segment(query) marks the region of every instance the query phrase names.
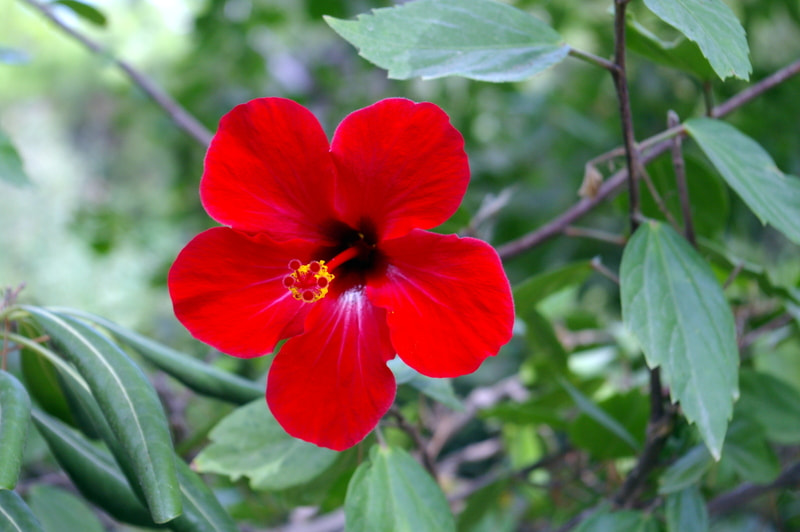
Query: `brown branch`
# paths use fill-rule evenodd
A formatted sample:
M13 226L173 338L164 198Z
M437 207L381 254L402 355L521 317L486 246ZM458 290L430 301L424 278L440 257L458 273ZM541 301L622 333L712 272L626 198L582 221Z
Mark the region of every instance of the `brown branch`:
M604 265L602 263L598 256L591 260L590 265L591 268L611 281L618 286L620 285L620 280L618 276Z
M800 487L800 461L786 469L771 483L763 485L748 483L744 483L737 487L712 499L707 506L710 516L717 516L741 509L743 505L760 496L774 490Z
M640 211L639 183L640 165L638 149L635 140L627 79L625 40L626 17L625 13L628 0L615 0L615 19L614 23L615 33L615 44L614 61L617 67L615 70L611 71L616 89L621 123L627 170L627 181L628 185L631 234L635 231L638 226L637 217Z
M627 243L627 238L623 236L609 233L599 230L589 228L572 226L568 226L563 230L564 235L569 237L586 238L609 243L619 246L623 246Z
M684 160L682 150L681 137L677 136L672 139L671 149L672 163L679 195L681 209L684 225L684 233L685 237L693 247L697 247L691 211L690 201L686 176ZM668 111L668 127L674 127L679 125L679 119L677 114L673 111Z
M599 66L611 72L617 71L618 67L615 63L590 53L579 50L574 48L570 48L569 55L574 57Z
M418 428L410 423L398 408L392 406L388 412L395 420L399 428L405 432L413 439L415 444L418 449L424 466L434 479L438 481L438 474L436 465L428 450L428 444L423 438Z
M790 324L794 319L792 315L787 312L776 317L761 326L751 330L747 333L741 336L738 342L738 346L740 350L744 349L752 344L761 336Z
M623 169L615 173L602 184L594 196L583 198L546 224L528 233L497 247L500 257L505 260L512 258L541 244L562 233L564 229L589 212L605 200L615 196L627 179L627 171ZM800 59L746 89L713 109L711 115L717 119L746 104L758 96L800 72ZM639 147L642 151L641 162L643 166L670 149L672 136L687 134L681 125L661 132L639 143ZM618 151L618 147L610 151Z
M50 7L35 0L22 0L41 13L66 34L76 40L93 53L107 58L116 66L126 74L128 78L164 110L176 125L205 147L209 145L212 137L212 133L176 101L153 82L127 62L114 57L100 44L62 22L53 12Z

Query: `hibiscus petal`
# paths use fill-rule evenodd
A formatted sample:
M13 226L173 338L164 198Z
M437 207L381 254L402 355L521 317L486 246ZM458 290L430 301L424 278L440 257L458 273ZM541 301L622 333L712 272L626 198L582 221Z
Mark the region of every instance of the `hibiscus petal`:
M294 299L281 282L290 271L288 265L290 260L308 261L310 256L309 244L304 241L290 241L277 244L263 236L249 236L224 227L216 227L197 235L180 253L169 272L168 285L176 316L196 338L234 356L246 358L260 356L272 351L279 340L302 332L304 319L310 306Z
M223 117L207 153L200 189L202 202L209 215L222 224L246 231L264 231L279 239L301 238L311 240L323 239L321 227L334 217L332 203L334 174L327 137L316 118L306 109L293 101L279 98L260 98L236 107Z
M487 243L471 238L460 238L454 235L445 236L415 229L404 237L382 243L381 249L389 263L384 277L371 279L367 291L369 299L377 306L385 308L393 345L401 359L422 374L432 377L454 377L474 371L486 357L494 355L511 337L514 318L513 302L509 285L497 253Z
M436 104L418 103L403 99L386 99L348 115L336 130L331 146L331 152L339 173L337 180L337 207L344 221L356 228L369 230L365 223L371 224L379 237L387 239L404 235L413 228L430 228L441 224L456 211L465 192L469 179L469 167L462 136L450 123L447 115Z
M344 450L361 441L375 426L394 401L396 386L393 375L385 363L395 355L390 343L383 310L375 307L368 301L362 289L353 288L335 297L325 297L316 304L307 319L305 333L289 340L276 355L268 375L267 400L272 413L287 432L293 436L334 450Z

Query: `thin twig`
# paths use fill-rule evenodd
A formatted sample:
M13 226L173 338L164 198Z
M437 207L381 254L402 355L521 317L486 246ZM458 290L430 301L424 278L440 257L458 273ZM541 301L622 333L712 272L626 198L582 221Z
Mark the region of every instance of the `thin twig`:
M579 50L574 48L570 48L569 55L574 57L599 66L614 73L619 67L613 62L590 53Z
M621 235L614 234L599 230L589 228L572 226L569 226L564 229L564 234L569 237L586 238L614 244L620 246L624 246L627 242L627 238Z
M738 262L735 266L731 272L726 279L723 285L723 290L728 288L735 280L744 268L744 262Z
M591 260L590 264L591 268L613 282L615 284L618 286L620 285L620 281L619 277L604 265L598 257L596 257Z
M705 115L711 117L713 110L714 107L713 102L713 98L712 85L710 81L704 81L702 85L702 90L704 99L705 107Z
M749 483L744 483L737 487L712 499L707 506L708 512L711 516L719 516L734 511L740 510L747 503L754 499L771 491L786 488L795 488L800 486L800 461L786 469L771 483L764 485Z
M640 173L639 153L635 141L629 93L627 81L625 39L626 17L625 12L628 0L615 0L614 4L615 8L615 43L614 62L617 68L611 72L613 77L616 89L621 122L626 161L631 233L639 226L636 217L640 210L640 202L638 181Z
M594 196L583 198L549 222L534 230L502 245L497 248L498 253L502 259L507 260L525 252L563 233L564 229L606 200L615 196L627 179L627 171L623 169L615 173L603 182ZM768 90L800 72L800 59L776 72L714 108L711 114L714 118L719 118L737 109ZM677 126L661 132L639 143L639 148L642 152L641 161L643 166L668 150L671 145L670 139L678 135L686 135L684 126Z
M108 59L128 76L127 77L164 110L176 125L190 135L199 143L206 147L210 144L212 133L168 94L161 89L152 81L128 63L113 56L100 44L62 22L53 12L50 7L35 0L22 0L41 13L65 33L80 43L92 52Z
M676 231L681 230L677 222L668 208L663 198L655 186L649 174L643 167L641 173L643 179L658 209L664 216L667 221Z
M787 312L776 317L764 324L756 328L741 336L738 342L738 346L740 350L750 346L761 336L770 332L774 331L792 323L794 318L791 314Z
M681 141L681 136L677 136L672 139L671 152L672 162L676 183L678 190L684 225L684 235L693 247L697 247L696 239L691 212L691 208ZM679 119L677 114L672 110L668 112L668 127L674 127L679 125Z
M399 409L393 405L388 412L391 416L395 418L399 428L405 432L414 440L415 444L419 450L423 464L426 469L436 481L438 478L437 466L428 451L428 445L417 428L409 422Z

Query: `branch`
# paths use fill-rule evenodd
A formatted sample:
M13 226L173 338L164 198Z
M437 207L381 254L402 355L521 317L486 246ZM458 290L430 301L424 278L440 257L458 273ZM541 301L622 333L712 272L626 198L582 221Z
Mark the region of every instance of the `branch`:
M626 22L625 9L629 0L615 0L615 44L614 61L617 68L611 71L616 89L620 114L627 170L627 179L629 195L629 203L631 234L635 231L638 226L637 218L640 211L640 202L638 181L640 164L638 151L635 141L627 80L625 54L625 30Z
M676 136L672 141L671 149L672 163L675 175L676 184L678 189L681 208L684 224L684 233L685 237L693 247L697 248L697 245L691 212L690 202L683 155L682 153L681 136ZM677 114L673 111L669 111L668 116L668 127L676 127L680 122Z
M601 67L613 73L618 70L618 65L610 61L587 52L582 51L574 48L570 48L569 55Z
M205 147L209 145L213 134L192 115L170 96L162 90L152 81L128 63L114 57L98 43L62 22L53 12L50 7L35 0L22 0L41 13L65 33L76 40L93 53L106 57L115 65L126 74L128 78L144 92L158 105L164 110L176 125Z
M599 188L595 196L583 198L564 212L536 230L503 244L496 249L503 260L512 258L547 241L563 232L565 228L592 210L605 200L614 197L627 179L627 170L620 170L607 179ZM758 96L800 72L800 59L748 88L713 109L710 115L716 118L720 118L746 104ZM671 145L670 138L687 134L681 125L661 132L638 144L642 151L641 164L646 164L668 150ZM620 148L614 148L614 153Z
M709 502L708 507L708 511L711 516L717 516L741 509L743 505L754 499L771 491L785 488L800 487L800 461L781 473L776 480L769 484L761 485L750 483L745 483L731 490L716 497Z

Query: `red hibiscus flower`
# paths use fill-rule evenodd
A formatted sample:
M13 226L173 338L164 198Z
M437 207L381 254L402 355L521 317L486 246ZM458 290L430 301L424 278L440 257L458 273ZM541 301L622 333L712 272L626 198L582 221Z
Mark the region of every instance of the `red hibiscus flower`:
M228 227L216 227L197 235L180 253L170 271L168 282L176 316L196 338L236 357L256 357L271 352L278 341L289 338L274 358L268 377L266 397L273 415L290 435L339 451L360 442L375 426L394 401L396 383L386 363L396 355L419 372L430 377L453 377L472 372L510 339L514 312L509 285L496 252L483 241L424 231L444 222L458 207L470 178L462 137L438 106L401 99L387 99L348 115L336 130L331 145L316 118L307 109L289 100L264 97L239 106L223 117L208 151L200 189L202 203L211 217Z

